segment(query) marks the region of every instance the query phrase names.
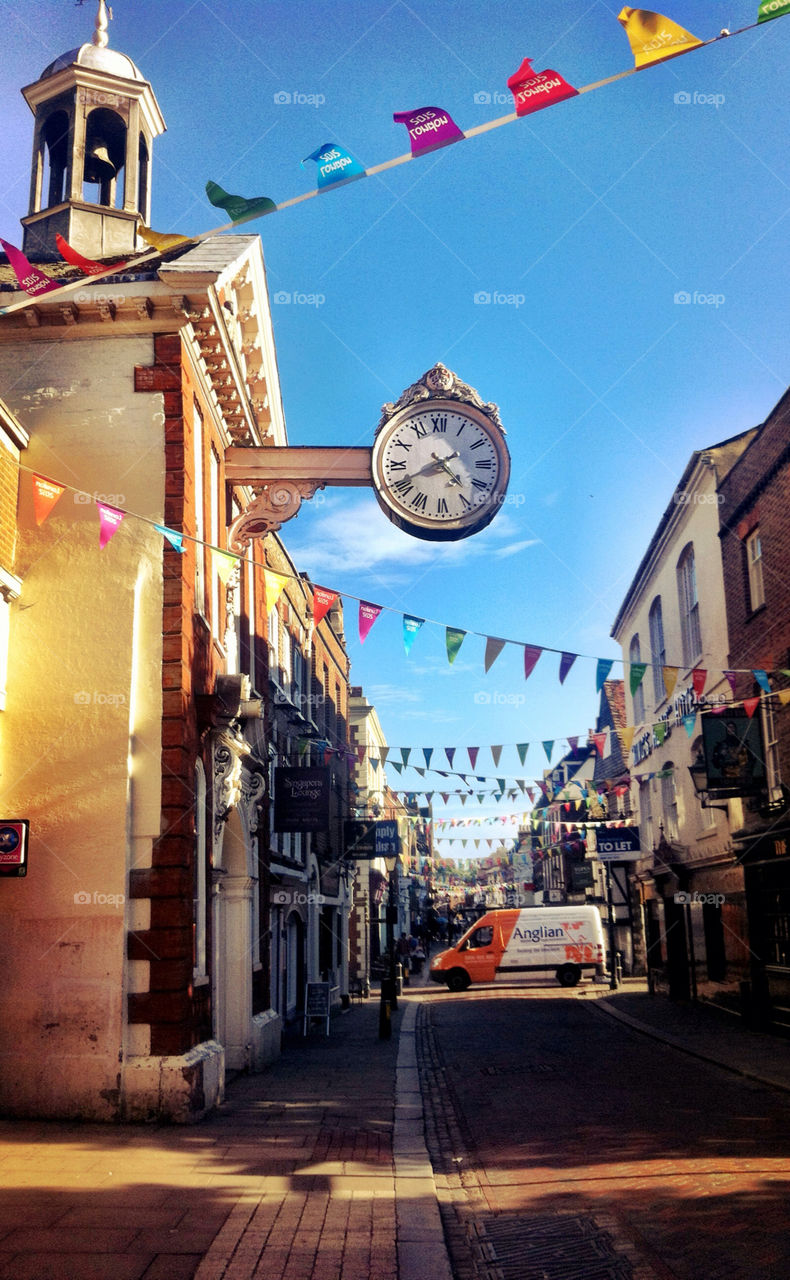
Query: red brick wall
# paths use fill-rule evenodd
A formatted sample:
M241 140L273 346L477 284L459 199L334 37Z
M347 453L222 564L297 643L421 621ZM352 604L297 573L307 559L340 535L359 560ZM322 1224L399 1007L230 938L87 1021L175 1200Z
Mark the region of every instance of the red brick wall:
M6 447L0 445L0 566L13 573L15 551L17 520L17 505L19 474L18 463Z

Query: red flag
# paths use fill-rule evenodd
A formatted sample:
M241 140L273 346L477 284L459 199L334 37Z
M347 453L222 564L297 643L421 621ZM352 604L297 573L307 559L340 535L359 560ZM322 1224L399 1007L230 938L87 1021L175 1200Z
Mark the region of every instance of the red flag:
M692 673L693 688L698 699L702 696L707 678L707 669L695 668Z
M317 627L338 598L338 593L319 586L314 586L313 591L313 617L314 625Z
M55 238L58 250L65 261L78 268L87 274L98 274L106 272L110 269L108 265L85 258L68 244L66 240L57 232ZM113 270L122 270L128 265L128 261L120 261L111 265Z
M46 519L64 491L66 487L34 473L33 477L33 497L36 522L39 527Z
M599 756L603 759L606 740L606 733L604 732L595 733L592 735L596 750Z
M522 116L542 109L562 100L578 95L578 91L564 80L556 71L547 69L540 72L534 72L531 58L525 58L520 67L508 80L507 85L513 94L517 115Z
M760 696L755 696L744 700L743 705L747 715L750 719L752 717L760 702Z

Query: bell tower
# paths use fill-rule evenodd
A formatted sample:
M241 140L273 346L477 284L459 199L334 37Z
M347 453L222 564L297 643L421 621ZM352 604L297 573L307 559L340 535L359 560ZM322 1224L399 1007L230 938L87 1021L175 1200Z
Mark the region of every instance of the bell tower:
M135 251L138 225L150 224L152 140L165 131L164 120L150 84L146 82L130 58L108 47L108 11L104 0L99 0L92 41L57 57L22 93L35 116L29 212L21 221L24 228L23 251L34 261L59 258L54 237L58 232L85 257L103 258Z

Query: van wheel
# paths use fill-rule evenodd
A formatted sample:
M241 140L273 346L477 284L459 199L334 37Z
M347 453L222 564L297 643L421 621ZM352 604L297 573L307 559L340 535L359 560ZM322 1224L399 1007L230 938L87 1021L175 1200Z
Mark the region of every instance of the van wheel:
M455 969L450 971L447 978L447 983L448 989L452 992L462 992L466 990L470 984L470 980L468 975L463 969Z
M581 977L581 970L578 966L572 965L562 965L556 972L557 979L560 985L568 988L577 985Z

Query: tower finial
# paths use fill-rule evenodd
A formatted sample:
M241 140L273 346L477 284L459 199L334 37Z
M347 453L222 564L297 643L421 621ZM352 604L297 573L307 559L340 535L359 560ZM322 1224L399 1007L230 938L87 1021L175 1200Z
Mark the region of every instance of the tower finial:
M108 45L108 11L104 0L99 0L97 16L95 22L95 29L92 38L92 44L97 47L105 49ZM109 17L113 16L110 9Z

